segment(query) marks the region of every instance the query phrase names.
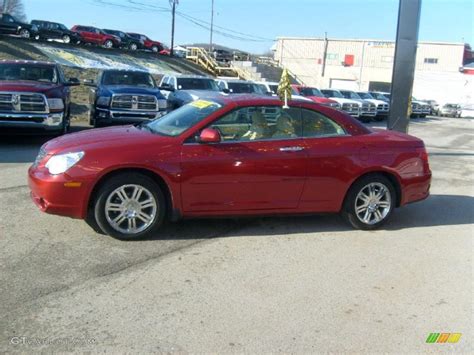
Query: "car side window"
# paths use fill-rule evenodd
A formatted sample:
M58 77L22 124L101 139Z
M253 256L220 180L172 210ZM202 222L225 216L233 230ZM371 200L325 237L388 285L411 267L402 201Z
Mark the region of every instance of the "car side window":
M302 129L303 137L309 138L316 137L341 136L347 134L343 127L328 117L316 111L306 109L302 109L302 117L303 125Z
M268 140L289 139L301 137L301 132L302 128L301 121L300 110L296 108L284 109L279 106L255 106L237 109L227 114L211 124L210 127L219 130L224 142L236 142L253 141Z

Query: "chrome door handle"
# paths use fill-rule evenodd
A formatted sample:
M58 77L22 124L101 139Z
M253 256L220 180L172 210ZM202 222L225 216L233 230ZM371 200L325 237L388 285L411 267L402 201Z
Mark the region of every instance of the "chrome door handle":
M298 146L294 146L290 147L281 147L279 150L283 152L296 152L304 150L304 147Z

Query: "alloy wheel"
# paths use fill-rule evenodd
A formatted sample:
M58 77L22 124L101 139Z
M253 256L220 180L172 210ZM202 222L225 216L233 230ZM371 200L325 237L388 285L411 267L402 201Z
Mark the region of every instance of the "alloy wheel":
M121 233L130 235L137 234L147 229L154 221L158 213L158 204L153 194L146 188L140 185L134 184L127 184L119 187L110 193L105 204L105 216L108 222L113 229Z
M391 208L391 194L389 188L380 182L374 182L368 184L361 189L357 195L355 201L355 211L358 219L363 223L369 225L373 225L378 223L385 219L390 212Z

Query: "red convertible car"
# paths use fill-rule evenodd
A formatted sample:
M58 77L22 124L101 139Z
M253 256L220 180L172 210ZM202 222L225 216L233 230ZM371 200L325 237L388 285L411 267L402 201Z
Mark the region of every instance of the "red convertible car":
M355 228L374 229L383 224L397 207L427 198L429 194L431 175L424 143L420 139L393 131L370 129L344 113L310 102L292 101L286 110L277 98L256 96L221 96L194 101L156 120L134 125L97 129L63 136L49 141L42 147L36 160L29 170L29 184L33 200L43 212L84 219L97 230L120 239L144 238L156 234L166 218L175 221L181 218L224 216L265 215L331 212L340 213Z

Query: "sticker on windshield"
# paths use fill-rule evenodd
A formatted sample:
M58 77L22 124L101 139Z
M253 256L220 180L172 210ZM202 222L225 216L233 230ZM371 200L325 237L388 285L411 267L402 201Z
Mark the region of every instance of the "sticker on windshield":
M196 107L200 109L203 109L216 104L216 103L210 101L202 100L198 100L191 103L189 104L192 106Z

